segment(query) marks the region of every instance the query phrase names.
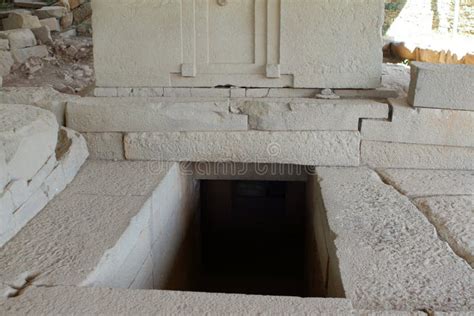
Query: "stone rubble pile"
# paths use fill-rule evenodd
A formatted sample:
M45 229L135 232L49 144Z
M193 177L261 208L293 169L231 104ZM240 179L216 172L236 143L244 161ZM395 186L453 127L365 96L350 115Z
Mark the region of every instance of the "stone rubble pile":
M90 20L92 13L90 1L86 0L63 0L50 6L47 2L16 1L14 9L7 11L0 11L0 16L1 20L0 27L0 78L11 72L12 67L15 63L22 64L26 63L30 58L44 58L49 56L48 46L53 45L53 39L52 34L68 37L75 34L81 30L82 34L90 34L91 26Z
M87 157L88 153L84 139L77 133L65 128L60 129L56 118L53 113L34 106L1 104L0 109L0 247L10 239L38 213L56 195L72 180Z

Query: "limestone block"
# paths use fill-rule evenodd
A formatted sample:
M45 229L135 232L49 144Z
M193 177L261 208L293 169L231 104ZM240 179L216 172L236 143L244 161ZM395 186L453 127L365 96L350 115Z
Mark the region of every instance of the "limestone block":
M9 40L11 50L12 49L18 49L37 45L37 43L34 35L30 29L14 29L16 30L4 31L0 32L0 38ZM41 25L38 26L41 27Z
M1 146L0 147L0 194L4 192L4 187L8 184L10 180L7 167L5 153L3 149L3 145Z
M2 191L0 194L0 246L9 238L15 228L14 219L13 213L15 209L13 205L13 201L12 201L10 191Z
M63 144L59 143L57 147L61 146L65 148L57 150L62 150L63 154L57 156L61 161L63 171L64 175L64 179L66 183L70 183L74 178L79 171L79 170L86 160L89 155L86 142L84 138L78 133L74 131L67 128L62 127L60 131L59 141L64 143Z
M130 132L153 131L161 132L174 131L239 130L247 130L247 116L229 113L228 100L202 101L194 99L196 101L168 101L164 99L130 98L83 98L73 102L69 102L67 106L67 126L81 132Z
M233 98L242 98L246 97L246 89L240 88L231 88L230 91L230 97Z
M359 145L360 137L358 132L190 132L186 133L131 133L126 135L124 141L126 158L132 160L194 161L199 162L240 162L283 163L309 165L354 166L359 164Z
M397 188L397 190L410 197L417 197L441 195L474 195L474 171L454 170L420 170L398 169L382 169L377 171L385 181Z
M46 46L42 45L38 45L40 46L36 46L18 49L13 49L12 52L13 59L18 63L25 63L29 58L33 57L37 57L42 58L46 57L50 54L49 53Z
M364 140L431 145L440 145L464 147L474 147L474 112L452 110L430 109L415 109L409 106L404 99L390 99L389 101L393 109L392 122L385 121L363 120L361 133Z
M13 58L10 52L8 51L0 51L0 76L4 76L9 74L12 66L13 66L14 62Z
M14 212L15 230L15 234L23 227L32 219L45 207L49 200L47 194L43 190L39 189L28 199L29 200Z
M211 314L224 315L228 314L237 315L272 315L276 314L297 315L352 315L352 306L350 300L334 298L303 298L295 297L246 295L236 294L208 293L169 291L132 291L124 289L87 288L77 287L55 286L53 287L33 287L15 299L5 301L0 307L0 314L13 310L19 314L24 314L31 310L41 314L78 314L82 315L109 314L133 314L188 315Z
M443 169L466 170L474 170L474 148L462 147L455 147L409 144L383 142L365 141L363 140L361 146L361 159L363 164L366 164L374 168L390 168L413 169Z
M66 101L79 98L76 96L66 94L62 94L50 87L14 87L12 88L3 88L0 92L0 103L11 104L24 104L33 105L44 109L50 111L55 115L59 125L64 125Z
M447 241L450 246L457 255L464 259L474 268L474 195L467 195L465 196L444 196L421 198L416 199L415 203L431 223L435 226L438 233L443 239Z
M383 1L345 1L335 5L326 1L300 0L282 0L269 3L267 9L259 0L229 1L223 6L216 1L210 1L209 5L195 6L172 1L163 6L156 5L156 0L144 0L118 4L114 0L93 1L94 57L98 87L208 87L226 86L249 87L340 88L375 88L380 85L382 68L382 47L381 29L383 21ZM130 59L138 62L129 63Z
M263 99L260 101L254 100L250 101L234 102L231 103L233 110L249 116L249 124L251 129L259 130L278 131L326 130L337 130L358 131L359 127L359 120L363 118L367 118L388 119L389 111L388 105L368 100L312 100L281 102L269 99Z
M57 165L57 163L54 153L30 180L21 179L12 181L6 188L11 194L13 202L15 209L19 208L24 203L39 189L46 179Z
M27 181L31 179L52 155L54 154L58 137L58 125L53 114L49 112L35 107L22 105L3 105L0 105L0 143L4 146L6 162L11 179L16 180L22 179Z
M8 17L8 18L2 20L4 30L21 29L19 28L29 29L41 27L41 25L37 16L32 16L32 15L13 12Z
M438 237L435 229L409 199L401 194L392 187L383 183L374 171L367 168L317 168L316 171L321 189L320 193L329 228L330 238L335 241L329 245L330 258L337 260L340 273L339 277L346 297L351 300L355 308L362 308L372 310L416 310L422 306L428 306L434 310L457 311L466 311L472 309L472 293L474 293L474 270L462 259L453 253L448 245Z
M416 107L440 108L466 110L474 111L474 67L470 65L432 64L417 62L411 63L411 79L409 93L409 103Z
M47 26L52 32L59 32L61 29L61 27L58 20L55 18L46 18L48 19L44 19L40 20L40 24L43 26Z
M0 39L0 50L8 50L10 49L9 40L7 39Z
M67 9L65 7L61 6L45 6L41 8L34 11L34 13L39 19L54 18L60 18L66 14L67 13Z
M124 160L123 134L119 133L82 133L87 143L88 149L90 154L89 159L96 160Z
M42 27L34 29L32 29L32 31L34 34L37 40L40 44L48 44L48 45L53 43L50 30L48 26L42 26Z

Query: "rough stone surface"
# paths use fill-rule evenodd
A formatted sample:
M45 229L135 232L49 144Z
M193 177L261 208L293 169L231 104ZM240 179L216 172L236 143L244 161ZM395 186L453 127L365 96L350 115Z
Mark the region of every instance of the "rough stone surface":
M0 32L0 38L9 40L11 50L12 49L17 49L34 46L37 44L36 40L34 35L30 29L14 29L16 30L4 31Z
M26 271L40 273L32 282L38 285L78 285L92 272L107 249L112 248L130 223L130 219L141 209L153 190L169 170L169 165L163 164L161 169L154 168L154 172L148 172L147 163L141 162L97 162L86 163L72 183L54 199L9 242L0 249L0 280L8 280Z
M14 62L13 58L10 51L0 51L0 76L4 76L9 74L12 66L13 66ZM2 81L3 83L3 79L2 77Z
M74 100L79 97L66 94L62 94L50 87L15 87L13 88L3 88L0 92L0 103L11 104L24 104L33 105L50 111L54 113L59 125L64 125L65 112L66 102L70 100Z
M206 101L192 100L186 101L146 98L84 98L73 102L69 102L67 108L67 127L83 132L144 132L149 131L156 132L179 131L236 130L247 130L247 116L229 113L229 104L227 100Z
M74 132L63 128L61 130L58 144L55 155L51 157L31 179L27 181L20 179L11 181L6 188L5 192L0 194L0 216L2 219L2 225L0 225L0 247L2 246L12 238L33 218L42 210L45 205L66 187L66 186L75 176L87 157L87 150L84 139Z
M157 4L155 0L139 0L118 2L113 0L93 1L94 57L98 87L211 87L229 85L240 87L358 88L374 88L380 86L382 53L381 27L383 22L383 1L362 0L357 2L344 1L336 4L325 1L304 1L284 0L270 4L266 10L258 1L228 1L225 7L213 1L207 6L183 6L179 3L166 1L166 5Z
M278 131L326 130L337 130L358 131L359 127L359 120L362 118L367 118L388 119L389 110L387 104L380 103L368 100L298 100L287 102L281 102L269 99L261 99L263 100L235 101L231 104L233 110L249 116L249 124L251 129L259 130Z
M439 195L474 195L474 171L446 170L420 170L398 169L383 169L378 171L382 178L387 182L405 195L412 197L419 197Z
M474 67L471 65L456 65L434 64L414 62L411 65L411 80L409 94L409 103L416 107L440 108L466 110L474 111Z
M0 39L0 50L5 51L5 50L9 50L10 49L9 40L7 39Z
M456 254L467 261L474 270L474 195L468 196L441 196L415 199L415 203L427 218L436 228L438 233L443 239L447 241L450 246Z
M90 155L89 158L93 160L121 160L125 159L124 155L123 134L119 133L83 133L83 135L86 140Z
M28 59L33 57L37 57L41 58L46 57L50 54L49 53L46 46L42 45L17 49L15 49L11 50L13 58L17 63L25 63Z
M350 299L356 308L374 310L415 310L468 311L474 309L474 271L464 260L453 253L446 243L439 239L434 228L411 202L392 187L383 183L374 171L364 168L316 168L321 190L322 204L326 213L330 239L335 241L329 246L330 261L337 263L343 295Z
M367 141L363 140L361 144L361 159L363 164L366 164L374 168L390 168L413 169L443 169L466 170L474 170L474 148L425 145Z
M61 31L61 27L58 20L55 18L48 18L46 19L40 20L40 24L44 27L48 27L51 32L57 32Z
M13 12L9 14L8 18L2 20L4 30L9 30L22 28L27 29L36 28L41 27L38 17L27 14Z
M10 177L12 180L22 179L27 181L31 179L52 155L54 154L58 137L58 125L52 113L35 107L22 105L6 105L0 105L0 144L2 144L5 152L5 157Z
M474 112L450 110L430 109L415 109L407 104L404 99L390 99L389 101L393 109L393 113L391 122L370 120L363 121L361 133L364 140L418 144L474 147Z
M124 142L126 158L132 160L196 161L201 162L225 162L229 161L236 162L286 163L308 165L349 166L355 166L359 164L359 147L360 137L358 132L347 132L340 131L336 132L199 132L177 133L134 133L126 134Z
M32 31L34 34L38 42L42 44L52 44L53 42L50 30L48 26L42 26L42 27L34 29L32 29Z
M61 6L45 6L45 7L38 9L34 11L34 14L40 18L38 19L55 18L60 18L66 14L67 13L67 9L65 7Z
M144 291L116 289L85 288L57 286L50 288L31 288L19 297L6 300L4 304L0 304L0 313L25 314L70 314L85 315L108 314L120 314L201 315L205 314L228 315L264 315L285 314L290 315L327 314L340 315L353 313L350 301L345 299L300 298L294 297L276 297L251 295L198 293L170 291Z

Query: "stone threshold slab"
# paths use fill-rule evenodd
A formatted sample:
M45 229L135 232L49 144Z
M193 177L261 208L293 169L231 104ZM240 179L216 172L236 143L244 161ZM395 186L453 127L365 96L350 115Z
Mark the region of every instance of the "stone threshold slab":
M262 132L250 131L248 132L196 132L174 133L132 133L126 134L124 139L125 147L125 158L131 160L185 161L196 162L234 162L257 163L271 163L309 165L340 166L359 166L359 154L360 136L358 132L345 132L341 131L331 132Z
M325 213L328 225L327 240L335 241L328 244L329 261L341 273L333 275L340 275L341 294L351 300L355 308L379 310L433 310L449 312L460 311L472 311L474 307L474 271L462 258L458 257L444 241L439 238L435 228L406 196L402 195L392 187L383 183L375 172L367 168L315 168L321 190L322 212Z

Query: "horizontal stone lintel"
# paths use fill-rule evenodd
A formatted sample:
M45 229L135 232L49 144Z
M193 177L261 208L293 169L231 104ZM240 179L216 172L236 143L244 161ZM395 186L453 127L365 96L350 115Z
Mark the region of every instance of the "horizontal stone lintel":
M329 166L359 166L360 132L346 132L342 131L332 132L321 131L317 132L261 132L251 131L249 132L194 132L172 133L127 133L124 138L125 158L131 160L188 161L193 162L232 162L255 163L270 163Z

